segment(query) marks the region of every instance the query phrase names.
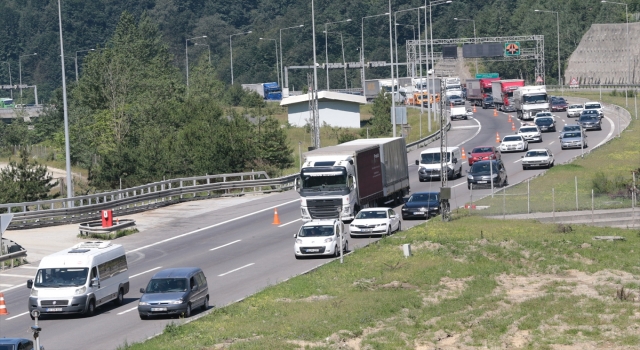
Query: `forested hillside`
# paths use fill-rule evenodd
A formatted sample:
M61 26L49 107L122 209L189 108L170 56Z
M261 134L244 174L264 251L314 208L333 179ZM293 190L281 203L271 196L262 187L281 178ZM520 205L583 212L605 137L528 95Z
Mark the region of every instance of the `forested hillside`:
M114 33L120 15L126 10L138 19L145 11L151 20L158 24L163 40L168 46L173 65L181 69L185 80L185 39L203 35L208 37L197 41L204 45L188 44L192 63L200 55L208 55L208 44L211 50L211 61L220 80L227 83L231 82L229 35L251 30L252 34L233 36L234 82L252 83L276 80L274 42L258 38L280 39L280 29L301 24L305 27L282 31L282 51L285 65L309 65L312 61L311 2L307 0L248 0L242 1L220 0L144 0L136 1L114 0L61 0L67 74L69 81L74 81L74 59L77 51L103 47ZM548 83L554 83L557 75L556 17L551 13L534 13L533 8L559 11L561 58L564 63L579 42L582 35L592 23L624 22L624 6L603 4L598 0L454 0L451 4L435 6L433 14L434 38L473 37L473 24L467 21L453 21L455 17L475 19L477 36L495 36L545 34L546 64ZM57 0L5 0L0 3L2 18L0 26L0 61L10 62L13 83L19 80L19 56L37 52L36 56L21 58L23 84L38 84L40 101L48 101L52 93L60 84ZM329 25L329 32L343 32L346 61L359 61L362 17L388 12L388 2L381 0L324 0L315 2L318 62L324 62L324 23L352 18L352 22ZM389 61L388 22L385 17L365 19L365 54L367 61ZM491 70L498 70L505 76L532 75L533 63L526 62L503 64L493 63ZM342 56L339 35L330 34L328 44L330 62L341 62ZM404 59L404 41L413 38L412 27L399 25L398 40L400 61ZM422 6L424 1L396 0L392 2L392 11ZM398 23L417 25L417 10L399 13ZM295 71L290 77L291 84L298 89L307 83L305 71ZM349 73L349 85L359 87L359 71L352 69ZM8 64L0 66L0 84L8 84ZM640 11L640 0L630 0L629 13ZM331 81L342 82L342 72L334 69ZM367 74L372 77L388 74L384 69L375 69ZM86 52L78 52L81 75ZM324 75L320 73L319 85L324 87Z

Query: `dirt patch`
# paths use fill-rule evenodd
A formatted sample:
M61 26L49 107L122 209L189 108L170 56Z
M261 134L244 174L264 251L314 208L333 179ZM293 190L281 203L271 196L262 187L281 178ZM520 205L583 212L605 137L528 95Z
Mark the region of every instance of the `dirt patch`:
M416 289L417 287L412 285L408 283L402 283L398 281L392 281L392 282L379 286L382 288L388 288L401 289L399 288L406 289Z
M449 299L458 297L465 290L467 286L467 282L473 278L469 277L460 279L454 279L447 277L442 277L439 283L439 289L433 293L425 294L423 296L423 305L438 303L444 299Z
M418 250L425 249L433 251L436 250L442 249L444 246L439 243L435 242L425 241L411 246L412 250L416 251ZM399 249L403 249L401 245Z

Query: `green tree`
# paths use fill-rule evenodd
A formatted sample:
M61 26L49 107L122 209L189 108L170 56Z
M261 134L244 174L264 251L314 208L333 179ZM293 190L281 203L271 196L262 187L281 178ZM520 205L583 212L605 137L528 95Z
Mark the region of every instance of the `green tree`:
M372 111L373 116L370 121L371 127L369 131L370 137L386 137L390 136L392 132L391 115L391 107L392 103L390 94L386 94L383 89L374 100Z
M285 129L281 128L278 120L272 117L267 117L263 119L258 118L258 136L257 140L258 156L255 161L255 165L264 165L270 176L275 176L280 174L281 170L294 165L293 151L288 145L288 139Z
M53 180L52 175L47 172L47 167L29 159L29 153L25 148L21 148L20 153L20 162L10 161L7 167L0 169L0 203L12 203L29 202L48 199L51 198L50 190L59 183Z

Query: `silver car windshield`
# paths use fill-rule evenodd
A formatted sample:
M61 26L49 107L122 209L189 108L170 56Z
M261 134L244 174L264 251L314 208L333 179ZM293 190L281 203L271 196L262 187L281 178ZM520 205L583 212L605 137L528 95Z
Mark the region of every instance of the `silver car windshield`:
M160 293L183 292L187 292L187 279L183 278L155 278L150 280L144 293Z

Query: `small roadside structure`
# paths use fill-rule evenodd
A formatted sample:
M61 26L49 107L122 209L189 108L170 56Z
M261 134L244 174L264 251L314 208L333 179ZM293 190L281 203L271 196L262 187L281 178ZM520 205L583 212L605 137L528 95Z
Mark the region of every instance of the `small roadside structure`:
M319 121L321 126L326 123L333 127L360 128L360 105L366 104L366 98L363 96L327 91L318 91L318 99ZM310 105L311 93L284 98L279 105L288 107L288 121L292 126L303 127L311 120Z

